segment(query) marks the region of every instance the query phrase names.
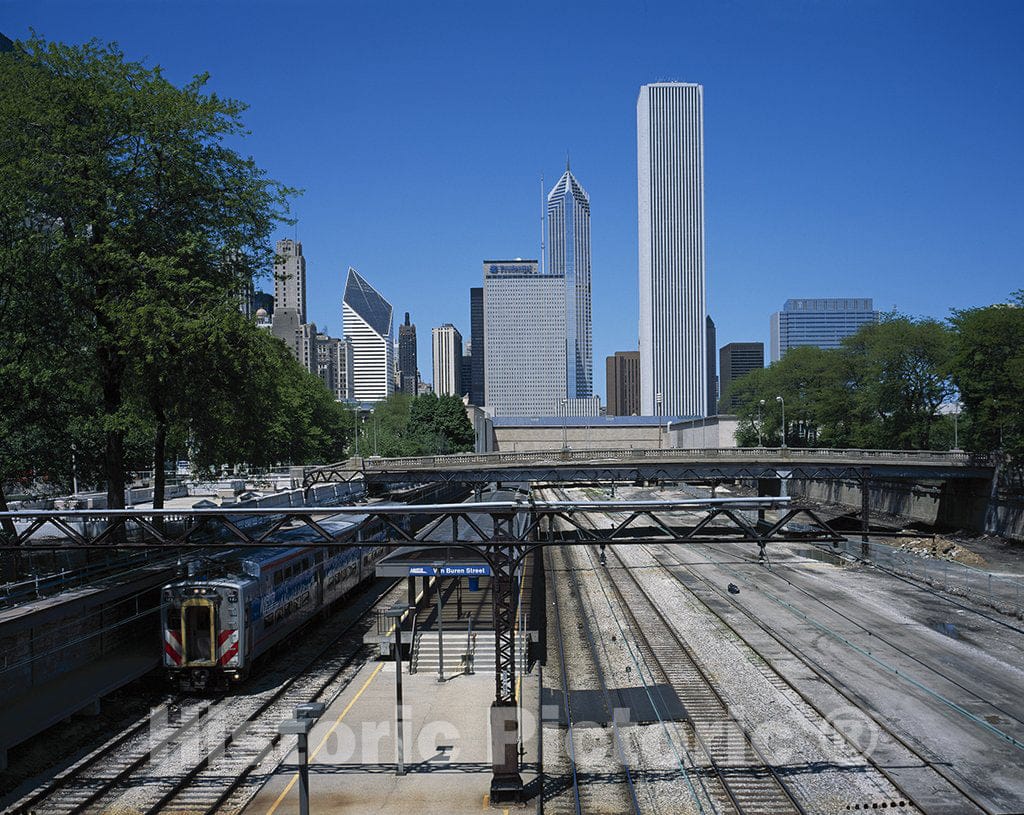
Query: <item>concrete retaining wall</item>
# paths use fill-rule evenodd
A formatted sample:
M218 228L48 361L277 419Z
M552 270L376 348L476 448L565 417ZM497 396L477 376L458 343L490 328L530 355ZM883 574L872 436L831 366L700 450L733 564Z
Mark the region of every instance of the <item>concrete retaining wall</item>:
M982 481L938 481L914 483L873 479L870 486L869 504L872 511L890 514L935 526L996 534L1015 540L1024 540L1024 500L1005 497L990 501L989 483ZM818 481L793 479L788 484L788 494L820 502L839 504L860 510L861 502L861 488L858 480Z

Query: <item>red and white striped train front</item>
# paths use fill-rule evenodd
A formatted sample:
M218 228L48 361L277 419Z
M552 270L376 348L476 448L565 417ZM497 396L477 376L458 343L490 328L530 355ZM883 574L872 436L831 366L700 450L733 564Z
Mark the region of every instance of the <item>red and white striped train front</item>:
M161 614L164 666L182 689L202 691L226 688L230 682L244 678L249 668L245 647L247 631L246 596L254 591L254 582L245 578L214 581L196 580L184 581L164 587Z

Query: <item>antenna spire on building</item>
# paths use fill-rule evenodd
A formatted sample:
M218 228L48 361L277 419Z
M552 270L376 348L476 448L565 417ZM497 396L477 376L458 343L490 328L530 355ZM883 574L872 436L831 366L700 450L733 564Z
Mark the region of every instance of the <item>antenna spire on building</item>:
M568 150L567 150L566 171L569 172L570 170L570 155Z

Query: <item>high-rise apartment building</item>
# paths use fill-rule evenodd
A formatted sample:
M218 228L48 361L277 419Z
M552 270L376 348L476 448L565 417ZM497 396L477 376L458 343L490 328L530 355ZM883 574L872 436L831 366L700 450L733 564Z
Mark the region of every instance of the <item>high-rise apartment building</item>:
M566 288L565 303L567 390L566 399L589 399L593 394L590 209L589 197L572 173L567 162L566 170L547 196L547 266L546 273L564 278Z
M620 351L606 358L606 411L608 415L627 416L640 414L640 351Z
M343 300L343 321L345 338L352 343L352 397L359 402L371 402L385 400L394 390L394 356L392 330L393 309L390 303L353 269L349 268Z
M347 338L334 338L320 333L316 339L317 361L317 373L338 401L350 399L352 391L352 344Z
M722 409L728 413L739 406L739 399L729 393L732 384L753 370L762 369L764 365L764 344L760 342L734 342L723 346L720 350L720 361L719 372Z
M418 372L416 326L410 322L410 313L405 312L403 324L398 327L398 389L403 393L416 396L418 388Z
M432 330L433 388L436 395L462 395L461 371L462 367L462 335L452 324L445 324Z
M468 391L470 403L477 406L483 406L485 402L485 354L483 287L472 287L470 291L470 311L471 325L470 342L472 350L470 387Z
M637 107L639 254L641 405L643 415L704 416L708 408L706 326L703 141L703 88L697 83L655 83L640 87Z
M483 305L484 309L485 403L496 416L555 416L566 395L566 334L565 281L562 275L539 275L537 260L484 261Z
M791 348L801 346L815 346L826 349L838 348L844 338L853 335L862 325L879 321L879 313L873 309L872 298L822 298L818 299L790 299L785 302L782 311L773 313L770 320L771 362L777 361Z
M274 311L284 308L297 310L300 323L305 323L307 318L306 303L306 262L303 256L301 242L285 239L277 241L274 274L275 287L274 296Z

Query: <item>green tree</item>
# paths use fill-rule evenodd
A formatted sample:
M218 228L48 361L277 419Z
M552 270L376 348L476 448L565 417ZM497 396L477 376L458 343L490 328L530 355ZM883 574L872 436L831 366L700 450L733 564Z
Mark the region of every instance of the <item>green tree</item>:
M138 406L150 402L132 390L140 380L132 367L139 354L167 371L173 347L142 341L158 315L145 312L186 281L201 281L220 294L240 291L250 270L266 267L270 254L269 235L284 217L289 190L266 177L253 161L234 152L227 144L244 134L241 103L203 92L208 77L200 75L180 89L165 79L160 69L128 61L115 46L94 42L78 47L31 39L0 58L0 200L15 216L27 213L34 232L45 237L48 264L34 256L30 267L43 273L45 283L64 306L56 314L75 313L83 360L78 375L90 378L99 406L97 417L103 437L102 460L110 507L122 507L126 475L126 441L139 423ZM155 404L150 403L155 429L166 425ZM162 388L159 376L146 383L151 393ZM185 297L170 305L203 308ZM53 330L76 327L67 322L54 322Z
M954 381L965 409L966 420L961 437L966 448L984 452L1005 451L1019 470L1024 463L1024 341L1024 290L1015 293L1009 304L954 311L950 321L956 332L955 348L952 365Z

